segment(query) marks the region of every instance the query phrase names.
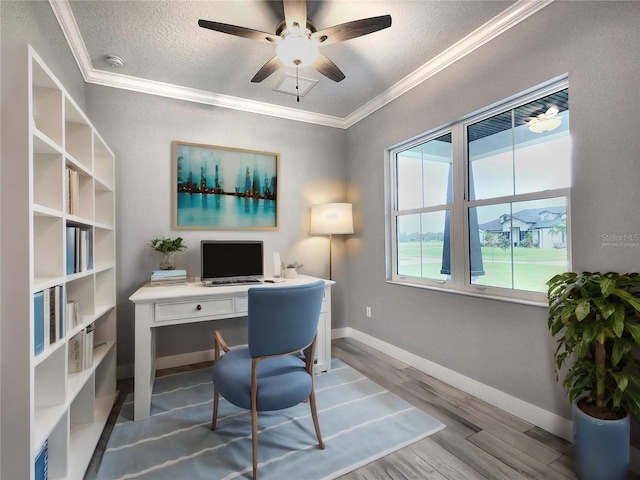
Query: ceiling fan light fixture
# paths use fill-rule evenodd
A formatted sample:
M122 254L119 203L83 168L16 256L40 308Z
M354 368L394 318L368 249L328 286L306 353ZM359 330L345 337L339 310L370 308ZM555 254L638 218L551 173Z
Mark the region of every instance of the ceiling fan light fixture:
M310 39L308 35L288 35L279 43L276 49L276 54L282 63L288 66L299 67L304 67L312 65L318 57L319 51L317 44Z
M531 132L536 133L542 133L553 130L559 127L561 123L561 118L551 118L549 119L534 119L529 122L528 127Z
M542 133L556 129L561 125L561 119L557 117L559 109L556 105L552 105L546 111L529 120L528 125L529 130L534 133Z

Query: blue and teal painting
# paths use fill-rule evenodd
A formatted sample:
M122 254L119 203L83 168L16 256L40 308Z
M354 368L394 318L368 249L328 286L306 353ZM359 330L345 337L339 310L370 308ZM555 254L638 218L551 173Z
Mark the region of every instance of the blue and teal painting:
M274 154L183 144L176 144L177 172L177 226L189 227L230 228L277 228L277 176L278 156Z

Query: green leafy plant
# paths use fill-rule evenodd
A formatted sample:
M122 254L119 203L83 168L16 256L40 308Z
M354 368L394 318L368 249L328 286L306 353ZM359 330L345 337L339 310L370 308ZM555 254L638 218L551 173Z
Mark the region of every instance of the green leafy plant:
M172 239L161 237L162 238L157 238L151 241L149 245L152 249L162 253L168 253L182 251L188 248L183 242L183 238L179 237Z
M555 276L547 282L549 306L548 326L558 345L554 355L556 371L560 372L563 366L568 368L562 384L569 395L569 401L573 402L583 396L587 396L586 405L579 404L580 408L593 417L604 419L622 418L628 411L635 417L640 417L640 363L634 356L634 347L640 345L640 299L638 293L640 286L640 273L629 274L589 272L580 273L566 272Z
M292 263L290 263L286 265L286 268L292 268L296 270L296 272L303 267L303 264L300 264L296 262Z

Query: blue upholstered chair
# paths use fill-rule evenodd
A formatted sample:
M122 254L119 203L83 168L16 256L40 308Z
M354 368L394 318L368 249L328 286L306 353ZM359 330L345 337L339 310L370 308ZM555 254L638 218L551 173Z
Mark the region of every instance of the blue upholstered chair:
M251 411L253 476L254 480L258 479L257 462L258 412L285 409L308 400L320 449L324 449L317 415L313 379L314 358L316 335L324 289L324 281L318 281L308 285L249 288L248 293L248 346L229 349L219 331L215 332L215 358L212 374L214 393L212 430L216 430L219 394L235 405ZM299 354L305 350L305 359Z

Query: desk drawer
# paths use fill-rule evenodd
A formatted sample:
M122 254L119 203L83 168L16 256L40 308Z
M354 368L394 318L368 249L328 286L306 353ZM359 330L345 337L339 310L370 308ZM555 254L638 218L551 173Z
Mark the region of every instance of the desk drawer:
M237 296L235 297L236 305L236 312L241 313L247 313L248 311L248 297L249 296L246 295L242 296Z
M156 304L155 323L172 322L183 320L192 320L202 318L214 318L222 316L227 316L236 312L234 298L230 297L227 298L221 298L201 300L191 300L183 302L174 302L170 303Z

